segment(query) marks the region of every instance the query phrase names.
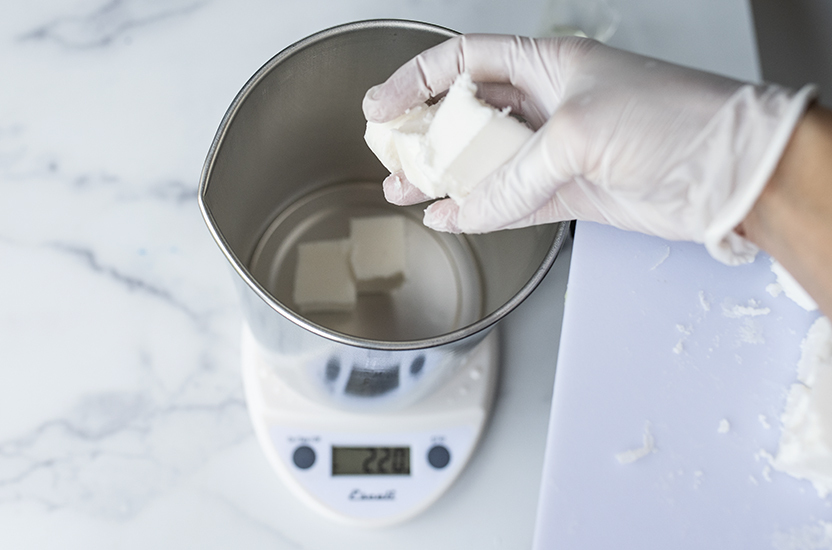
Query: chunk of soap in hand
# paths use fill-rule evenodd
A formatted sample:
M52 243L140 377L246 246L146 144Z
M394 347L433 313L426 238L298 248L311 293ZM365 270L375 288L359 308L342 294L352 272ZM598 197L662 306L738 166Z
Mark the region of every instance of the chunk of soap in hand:
M391 121L383 123L368 122L364 138L370 148L390 172L402 170L409 181L430 197L437 198L448 196L455 200L464 199L477 184L516 154L533 135L533 131L509 114L507 110L498 110L476 98L476 87L468 74L461 74L454 83L445 98L432 106L420 105Z
M401 215L354 218L350 219L350 240L352 244L350 260L359 293L376 293L389 291L397 287L403 282L405 269L405 222Z
M355 307L357 299L357 288L350 269L349 262L351 244L349 239L304 242L298 245L298 257L295 275L293 300L302 313L342 311L351 311Z

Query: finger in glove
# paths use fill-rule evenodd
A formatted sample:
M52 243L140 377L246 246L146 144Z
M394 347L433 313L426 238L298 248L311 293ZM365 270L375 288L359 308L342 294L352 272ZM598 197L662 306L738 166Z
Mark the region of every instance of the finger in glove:
M458 234L462 232L457 224L457 218L459 207L457 203L451 199L444 199L433 203L425 210L423 221L424 225L437 231L452 233Z
M398 171L391 174L384 180L382 185L385 199L390 203L399 206L408 206L432 200L429 196L424 193L414 185L408 181L403 171Z

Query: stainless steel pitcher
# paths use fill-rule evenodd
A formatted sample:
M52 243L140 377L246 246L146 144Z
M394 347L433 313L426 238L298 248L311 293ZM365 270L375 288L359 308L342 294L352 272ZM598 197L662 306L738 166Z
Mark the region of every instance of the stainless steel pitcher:
M317 33L290 46L268 61L243 87L224 116L207 157L200 180L199 205L210 232L233 267L247 325L275 373L303 395L336 407L374 411L404 407L435 389L500 320L532 292L552 265L566 233L566 223L477 235L451 235L431 231L421 224L421 207L396 208L384 201L380 183L388 173L363 142L365 122L360 105L366 89L385 80L396 68L420 52L455 35L452 31L424 23L395 20L353 22ZM313 240L346 237L351 217L398 214L408 221L408 270L404 287L388 294L361 296L355 312L303 314L291 299L297 244Z

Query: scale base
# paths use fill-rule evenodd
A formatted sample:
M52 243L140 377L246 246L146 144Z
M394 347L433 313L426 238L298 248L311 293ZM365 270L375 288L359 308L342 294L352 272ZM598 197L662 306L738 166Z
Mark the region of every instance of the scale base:
M494 398L498 372L498 334L494 329L471 353L455 374L431 395L402 410L378 413L343 411L310 399L298 393L280 380L248 328L244 324L242 338L242 369L245 393L256 436L271 465L285 483L300 499L319 513L336 521L358 526L379 527L403 522L425 510L441 496L464 470L485 428ZM333 455L361 457L345 469L340 458L333 464Z

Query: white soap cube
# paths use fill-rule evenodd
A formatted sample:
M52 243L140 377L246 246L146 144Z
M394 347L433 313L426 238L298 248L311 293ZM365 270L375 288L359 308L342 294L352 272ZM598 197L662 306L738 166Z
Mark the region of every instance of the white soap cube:
M367 123L364 139L369 147L390 172L395 172L403 168L395 140L398 133L418 135L425 135L438 105L429 106L421 105L409 110L397 118L384 123Z
M365 139L370 148L391 172L402 170L409 181L429 197L436 198L448 196L456 200L462 200L486 177L514 156L533 135L532 130L511 116L507 110L497 110L476 97L477 87L465 72L453 83L444 99L431 106L420 106L391 121L383 123L368 122Z
M405 218L398 215L373 217L356 218L350 219L350 238L352 245L350 260L358 291L362 293L385 292L396 288L403 282L405 274Z
M344 239L303 243L298 245L298 258L295 276L294 291L294 301L302 313L349 311L355 308L357 297L356 285L351 272L349 259L351 246L350 240Z

